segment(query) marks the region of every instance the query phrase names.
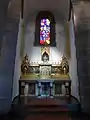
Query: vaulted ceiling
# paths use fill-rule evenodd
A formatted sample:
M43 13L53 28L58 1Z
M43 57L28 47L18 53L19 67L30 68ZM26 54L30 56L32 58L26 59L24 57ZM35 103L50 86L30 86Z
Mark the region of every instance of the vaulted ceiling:
M63 21L67 21L69 13L70 1L71 0L52 0L54 1L50 0L24 0L24 17L25 19L29 16L33 14L37 11L46 10L48 10L56 14L56 12L59 17L60 15L60 17ZM89 24L90 26L89 20L90 22L90 13L89 15L90 8L89 10L90 4L90 0L72 0L73 6L75 17L75 25L80 25L84 28L88 22ZM6 0L9 1L8 10L8 17L13 18L18 18L20 17L21 5L21 0ZM84 25L81 24L83 23Z
M37 11L46 10L57 13L58 15L62 16L63 21L64 20L67 20L68 19L69 9L70 1L68 0L52 0L54 1L50 0L24 0L24 15L25 19L28 15L32 14ZM21 0L12 0L9 2L8 9L8 16L11 17L16 17L16 18L20 17L21 5Z

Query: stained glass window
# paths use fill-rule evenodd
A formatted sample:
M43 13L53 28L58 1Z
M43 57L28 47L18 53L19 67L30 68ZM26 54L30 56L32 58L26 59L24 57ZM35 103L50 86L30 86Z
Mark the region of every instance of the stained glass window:
M40 25L40 44L43 45L49 45L50 43L50 20L46 18L42 19L41 18Z
M55 26L55 21L54 16L51 12L47 11L41 11L37 14L35 22L35 35L34 46L49 46L47 45L52 46L56 46L56 41Z

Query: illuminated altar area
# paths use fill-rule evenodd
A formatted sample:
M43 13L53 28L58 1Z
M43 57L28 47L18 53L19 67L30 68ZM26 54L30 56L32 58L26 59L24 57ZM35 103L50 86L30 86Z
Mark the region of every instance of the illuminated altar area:
M57 48L56 36L55 31L55 22L54 15L50 12L46 11L42 11L38 13L36 17L35 36L33 43L32 41L32 46L30 47L28 41L24 52L24 57L22 58L21 65L21 74L19 82L19 95L31 96L44 97L64 96L70 96L71 94L71 81L69 75L69 66L68 62L67 57L62 54L60 54L60 52ZM43 17L42 15L43 13Z
M30 59L29 61L28 58L27 53L26 55L22 61L21 68L21 79L34 79L32 80L37 79L70 79L69 76L68 71L69 73L69 67L68 62L66 58L66 57L63 56L61 61L60 61L57 63L50 63L47 61L42 61L42 63L35 62L31 63L33 62L30 63Z
M71 81L69 75L69 67L67 59L64 55L61 60L57 63L53 63L49 62L49 56L47 50L49 48L45 47L44 47L42 51L41 58L42 58L42 62L41 63L35 62L32 63L28 58L28 55L26 54L22 61L21 68L21 77L19 81L19 87L21 88L19 92L20 95L31 96L36 96L41 98L42 97L46 97L63 96L70 96L71 92Z
M69 32L72 32L68 29L71 27L69 21L64 21L62 22L60 17L61 15L56 12L56 13L52 10L48 11L44 11L50 9L39 9L37 10L30 13L30 11L25 19L21 19L20 21L18 37L17 44L16 52L15 67L14 73L13 92L13 98L19 102L20 100L20 106L23 105L30 107L30 110L33 106L38 109L37 105L42 105L44 106L46 110L46 105L47 105L48 110L51 110L48 108L51 104L49 103L53 100L55 100L55 104L52 104L52 106L54 105L58 105L58 107L62 106L63 104L71 107L72 99L71 101L72 96L77 95L77 87L76 83L77 79L76 63L76 59L74 45L74 40L73 36L71 36ZM47 104L46 104L45 106L45 100ZM16 98L14 97L19 96ZM53 109L54 107L50 108Z

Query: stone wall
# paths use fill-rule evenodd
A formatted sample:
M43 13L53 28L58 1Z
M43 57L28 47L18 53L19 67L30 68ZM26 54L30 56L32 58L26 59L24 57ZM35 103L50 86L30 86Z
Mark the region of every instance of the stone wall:
M88 112L89 114L90 108L90 79L89 75L90 71L90 17L89 10L90 2L83 4L82 2L81 6L79 2L78 4L74 6L74 11L76 15L77 19L76 20L75 32L76 31L75 35L76 39L76 48L77 64L78 64L77 67L78 74L79 84L79 90L80 100L83 113L84 112Z
M16 51L17 36L18 30L18 21L17 21L13 19L7 18L5 22L5 25L3 26L2 37L1 53L0 60L0 114L3 113L8 112L10 109L12 101L12 92L13 80L14 70L14 66Z
M80 97L81 105L83 109L87 109L85 108L88 101L86 99L89 95L88 93L88 96L86 92L85 94L86 87L90 84L88 84L88 50L87 46L88 40L88 31L84 30L86 31L81 31L77 33L76 34L76 47L77 61L78 66L77 67L78 74L79 84L79 93Z

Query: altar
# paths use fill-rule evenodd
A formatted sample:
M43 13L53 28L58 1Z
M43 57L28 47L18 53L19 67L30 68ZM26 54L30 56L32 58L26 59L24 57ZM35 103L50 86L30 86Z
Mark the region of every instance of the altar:
M20 87L19 91L19 95L24 96L37 96L38 98L41 97L39 98L43 97L47 97L62 96L68 96L68 98L71 94L71 80L45 80L41 79L43 80L19 80L19 89Z
M34 96L39 98L46 97L63 96L70 96L71 94L71 80L68 73L69 71L69 67L68 62L66 58L67 57L63 57L61 63L55 64L51 64L47 62L30 64L29 59L28 61L28 56L26 55L23 60L21 66L21 72L22 72L19 82L19 95L22 96Z

